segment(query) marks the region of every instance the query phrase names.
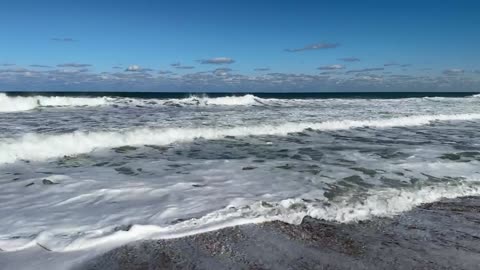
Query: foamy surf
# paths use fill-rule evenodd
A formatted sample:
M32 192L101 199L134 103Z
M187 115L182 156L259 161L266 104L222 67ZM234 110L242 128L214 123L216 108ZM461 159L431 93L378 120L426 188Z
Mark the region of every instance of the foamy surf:
M201 138L211 140L221 139L227 136L263 136L267 135L284 136L290 133L301 132L308 129L317 130L339 130L364 127L381 128L425 125L435 121L455 121L476 120L480 119L480 114L458 114L454 115L427 115L369 120L351 120L329 121L317 123L287 123L276 125L241 126L230 128L174 128L156 129L142 128L121 132L117 131L111 132L76 132L58 135L27 134L20 138L0 140L0 163L10 163L20 160L31 160L38 161L52 158L91 152L97 149L117 147L121 146L155 145L165 145L175 143L189 142Z
M393 95L389 96L364 95L339 98L335 96L296 95L191 96L148 94L131 94L134 98L110 97L100 106L78 103L82 108L62 100L50 105L40 99L40 109L24 113L0 113L0 250L0 259L10 269L63 269L117 246L137 240L173 238L200 233L237 225L280 220L296 225L306 216L343 223L400 214L420 204L463 196L479 195L480 146L475 138L480 126L477 97L448 95L432 98ZM44 264L39 265L37 260L23 261L25 257L40 258ZM25 99L14 100L20 105Z
M84 227L72 227L68 229L69 235L68 237L64 228L58 228L52 223L51 228L41 233L31 240L23 239L0 239L0 247L3 251L12 252L39 246L52 252L70 252L95 248L110 249L131 242L144 239L166 239L182 237L221 229L227 227L272 221L281 221L292 224L300 224L305 216L309 216L319 219L344 223L353 222L370 219L374 217L391 217L402 213L422 204L434 202L443 199L448 199L466 196L480 196L479 180L473 179L467 181L442 183L435 185L404 189L383 188L370 190L363 199L354 199L347 197L334 202L319 197L314 203L300 198L293 198L275 202L259 201L250 205L236 206L230 205L223 209L208 214L199 218L191 219L167 226L161 226L153 224L118 224L99 229L89 230ZM128 229L114 229L124 225L128 225Z
M4 93L0 93L0 112L12 112L27 111L42 107L67 107L90 106L97 106L109 104L107 98L102 97L94 98L71 97L50 96L8 96Z
M122 244L143 239L167 239L187 236L234 226L272 221L281 221L292 224L300 224L305 216L310 216L314 218L342 223L355 222L370 219L374 217L391 217L402 213L422 204L434 202L444 199L448 199L467 196L480 196L480 188L478 181L474 182L448 183L443 185L423 187L417 190L413 189L402 190L394 189L386 189L372 190L366 199L351 203L347 198L337 203L332 203L327 201L312 203L305 202L305 200L296 198L283 200L279 202L260 202L250 205L244 206L240 209L233 207L228 207L219 211L211 213L198 219L192 219L175 225L164 227L152 225L134 225L127 231L122 231L100 237L86 238L77 239L67 246L60 247L60 251L72 251L92 248L99 245L110 243Z

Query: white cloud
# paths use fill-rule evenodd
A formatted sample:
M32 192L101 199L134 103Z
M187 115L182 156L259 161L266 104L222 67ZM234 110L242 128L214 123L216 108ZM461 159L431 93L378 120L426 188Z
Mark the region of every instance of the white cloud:
M132 65L128 66L125 70L126 71L134 72L136 71L140 71L141 69L141 67L137 65Z
M343 65L337 64L333 64L335 65L324 66L317 68L320 70L336 70L343 69L346 67Z

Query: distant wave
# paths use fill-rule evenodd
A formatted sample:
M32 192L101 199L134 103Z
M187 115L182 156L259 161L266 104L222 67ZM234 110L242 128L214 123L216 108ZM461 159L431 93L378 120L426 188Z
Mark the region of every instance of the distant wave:
M303 99L277 98L263 98L250 94L239 96L211 97L205 95L201 96L195 95L185 98L159 99L125 98L116 98L114 102L118 105L132 105L149 107L150 106L170 106L181 107L198 106L202 107L211 106L273 106L292 107L309 105L311 106L315 106L319 104L325 104L332 101L346 103L351 103L361 101L369 102L369 99L334 98L307 98ZM386 100L390 102L397 100L414 100L437 101L457 101L465 98L480 97L480 94L466 97L409 97L394 99L375 99L378 101L382 101Z
M200 104L210 105L227 106L250 105L257 104L260 98L250 94L242 96L235 96L217 97L213 98L209 97L199 97L193 96L185 100L196 102L200 102Z
M429 124L433 121L470 120L480 119L480 114L455 114L453 115L427 115L371 120L348 120L330 121L315 123L289 122L278 125L241 126L230 128L211 127L213 128L173 128L155 129L143 128L119 132L115 131L107 132L76 132L58 135L27 134L20 138L12 139L5 139L0 142L0 163L10 163L20 160L39 160L83 153L87 153L100 148L109 148L130 145L142 145L146 144L163 145L179 142L189 142L198 138L211 139L220 139L226 136L257 136L270 135L283 136L290 133L301 132L307 129L320 130L338 130L363 127L369 127L380 128L400 126L413 126Z
M439 96L425 97L421 98L425 100L435 101L439 101L454 100L461 100L467 98L479 98L480 96L480 94L474 94L474 95L458 97L445 97ZM407 98L410 99L416 99L414 98Z
M248 106L262 103L260 98L250 94L246 94L248 95L238 96L212 97L204 96L191 96L186 98L176 99L153 99L155 100L143 99L140 100L136 99L130 99L127 101L140 105L157 104L171 106ZM120 102L123 100L119 100Z
M108 105L148 107L161 106L186 107L195 106L205 107L212 106L239 106L243 107L248 106L284 106L286 107L310 105L314 106L320 103L335 101L352 102L352 99L331 98L325 99L292 99L270 98L263 98L250 94L238 96L210 97L206 95L202 96L195 95L184 98L156 99L133 98L115 97L73 97L51 96L8 96L4 93L0 93L0 112L12 112L27 111L43 107L71 107ZM460 97L424 97L420 99L432 101L454 100L463 99ZM479 98L480 93L469 97L472 98ZM405 99L418 99L420 98L402 98Z
M67 97L53 96L50 97L46 96L33 96L29 97L25 96L8 96L4 93L0 93L0 112L11 112L26 111L34 109L40 107L59 107L82 106L95 106L104 105L108 103L107 98L100 97L96 98Z

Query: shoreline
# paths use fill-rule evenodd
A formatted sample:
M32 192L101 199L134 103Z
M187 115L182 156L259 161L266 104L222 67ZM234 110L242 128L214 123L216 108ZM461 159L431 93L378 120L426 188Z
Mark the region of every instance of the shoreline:
M477 269L480 264L480 196L440 200L442 201L421 205L412 210L390 218L375 218L366 221L350 223L337 223L306 217L300 225L293 225L278 221L237 226L175 239L138 241L116 248L73 268L93 270L102 269L136 270L145 269L414 269Z

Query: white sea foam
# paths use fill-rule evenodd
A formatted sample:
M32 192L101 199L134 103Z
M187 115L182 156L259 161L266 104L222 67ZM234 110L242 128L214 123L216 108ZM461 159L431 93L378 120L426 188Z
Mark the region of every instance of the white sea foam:
M299 224L305 216L311 216L315 218L339 222L348 222L364 220L374 217L390 217L412 209L421 204L434 202L441 199L480 195L479 180L471 179L466 181L446 183L437 183L436 185L405 189L380 188L370 190L363 199L352 199L348 196L343 200L338 200L333 202L320 200L312 203L299 198L294 198L268 203L260 201L249 205L239 206L235 204L195 219L191 219L171 225L158 225L150 223L133 224L124 230L113 230L114 226L110 226L103 228L90 228L84 225L75 225L75 220L68 220L71 224L67 226L57 225L53 219L42 219L52 224L47 229L38 234L33 238L19 239L17 235L8 238L0 237L1 258L4 264L15 269L69 269L111 249L137 240L154 239L168 239L187 236L239 225L265 222L278 220L293 224ZM24 260L27 255L35 260ZM120 213L109 213L116 216Z
M0 247L5 251L16 251L33 247L39 245L53 251L60 252L68 252L91 249L100 247L111 248L130 242L143 239L165 239L181 237L239 225L279 220L293 224L299 224L305 216L310 216L315 218L343 223L364 220L374 217L390 217L412 209L421 204L434 202L446 198L454 198L466 196L480 196L480 189L478 180L468 180L470 181L451 182L418 188L402 189L385 188L371 189L363 199L352 199L348 197L335 202L322 200L314 202L307 202L299 198L286 199L278 202L265 202L259 201L251 205L240 206L230 205L223 209L208 214L201 217L166 226L160 226L153 224L141 225L137 224L132 226L127 230L121 230L113 231L112 225L105 228L84 231L80 234L76 233L66 238L65 229L61 228L55 229L53 224L51 230L44 231L32 240L21 239L1 240ZM77 231L72 225L67 230L71 232ZM86 226L81 226L77 229L86 230Z
M76 132L58 135L28 134L20 138L10 139L3 139L0 143L0 163L10 163L20 160L41 160L75 154L87 153L97 149L133 145L151 144L156 145L165 145L177 142L189 142L199 138L214 140L223 138L227 136L257 136L270 135L283 136L290 133L301 132L307 129L320 130L338 130L363 127L383 128L401 126L413 126L429 124L433 121L472 120L480 119L480 114L457 114L453 115L427 115L367 120L350 120L330 121L315 123L292 122L276 125L241 126L229 128L220 127L204 128L175 128L155 129L143 128L125 131L99 132Z
M51 96L52 97L44 96L8 96L4 93L0 93L0 112L9 112L26 111L34 109L40 107L46 107L50 106L57 107L85 106L95 106L106 105L108 102L107 98L102 97L94 98L69 97Z

